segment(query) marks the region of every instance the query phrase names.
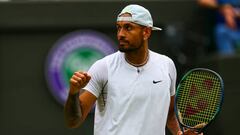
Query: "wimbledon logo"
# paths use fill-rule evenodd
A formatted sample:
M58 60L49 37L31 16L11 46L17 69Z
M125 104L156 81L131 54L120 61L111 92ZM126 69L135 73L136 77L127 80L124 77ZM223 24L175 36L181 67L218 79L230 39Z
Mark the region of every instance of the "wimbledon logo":
M94 62L99 59L114 52L115 52L115 45L112 40L105 35L101 33L95 31L87 30L81 30L83 31L78 31L70 33L64 36L58 40L50 51L47 58L45 72L46 79L50 90L53 95L59 103L63 105L67 99L69 87L69 80L74 72L79 70L83 71L87 71Z

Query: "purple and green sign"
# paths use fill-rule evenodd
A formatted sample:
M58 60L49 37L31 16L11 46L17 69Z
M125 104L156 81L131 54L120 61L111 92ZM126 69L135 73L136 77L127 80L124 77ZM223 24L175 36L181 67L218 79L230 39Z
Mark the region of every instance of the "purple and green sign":
M60 104L64 104L67 98L69 89L69 80L75 71L87 71L94 62L116 51L114 42L110 38L103 34L95 31L89 30L81 30L83 31L78 31L70 33L64 36L58 40L50 51L47 58L45 70L46 78L49 88L51 92L56 99Z

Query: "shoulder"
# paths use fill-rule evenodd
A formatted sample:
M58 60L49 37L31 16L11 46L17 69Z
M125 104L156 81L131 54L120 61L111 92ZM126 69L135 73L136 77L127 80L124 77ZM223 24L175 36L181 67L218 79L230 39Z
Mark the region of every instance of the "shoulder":
M174 64L173 60L169 57L165 55L161 54L151 51L149 52L150 56L151 58L152 56L153 62L161 61L161 63L172 64Z
M106 56L101 59L100 59L95 62L94 63L91 67L90 70L104 71L105 70L108 68L108 65L114 65L112 64L117 62L115 61L119 61L120 57L120 52L116 52L112 54Z
M150 52L151 61L152 65L156 65L156 66L160 67L169 72L174 73L176 72L176 68L173 60L169 57L165 55L161 54L151 51Z
M118 51L114 53L107 56L102 59L102 61L104 61L106 65L111 65L111 66L120 64L122 62L122 58L123 54L120 52Z
M106 65L108 62L117 58L119 54L119 52L114 52L116 53L113 53L102 58L96 61L93 65Z
M102 59L107 59L108 60L113 59L117 59L121 56L121 52L118 51L109 55Z

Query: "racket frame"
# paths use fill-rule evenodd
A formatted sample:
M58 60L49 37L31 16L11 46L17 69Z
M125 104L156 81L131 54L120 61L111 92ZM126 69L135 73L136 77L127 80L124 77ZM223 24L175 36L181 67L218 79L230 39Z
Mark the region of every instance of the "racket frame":
M174 109L175 113L179 126L183 133L183 135L184 135L184 131L185 127L187 129L193 130L199 133L203 132L210 124L211 123L216 119L217 115L219 115L220 110L221 110L224 98L224 85L222 77L217 73L214 71L207 68L195 68L190 70L186 73L185 74L180 81L178 87L177 85L177 89L174 102ZM219 78L221 87L222 95L220 101L219 109L215 112L215 114L212 118L209 123L203 123L205 124L201 126L203 127L195 128L197 127L193 127L183 124L181 121L183 120L178 116L180 115L177 106L178 91L180 89L182 82L186 79L188 75L196 71L206 71L210 72L214 74Z

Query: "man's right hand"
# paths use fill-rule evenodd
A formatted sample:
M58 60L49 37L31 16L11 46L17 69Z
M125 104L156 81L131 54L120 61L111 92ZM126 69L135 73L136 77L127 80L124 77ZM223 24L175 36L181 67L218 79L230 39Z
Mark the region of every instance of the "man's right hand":
M85 87L88 83L91 78L92 77L85 72L77 71L78 72L74 72L74 73L70 80L70 94L75 94L79 92L80 90L81 89Z

